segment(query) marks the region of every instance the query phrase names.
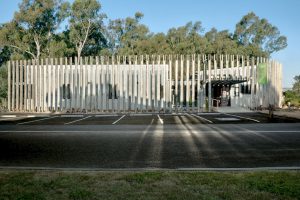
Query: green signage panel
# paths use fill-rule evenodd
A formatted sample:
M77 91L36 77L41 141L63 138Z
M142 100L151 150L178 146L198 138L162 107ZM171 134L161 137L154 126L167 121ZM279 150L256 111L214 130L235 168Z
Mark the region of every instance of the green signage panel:
M258 64L257 75L257 80L259 84L267 84L267 64L265 63L260 63Z

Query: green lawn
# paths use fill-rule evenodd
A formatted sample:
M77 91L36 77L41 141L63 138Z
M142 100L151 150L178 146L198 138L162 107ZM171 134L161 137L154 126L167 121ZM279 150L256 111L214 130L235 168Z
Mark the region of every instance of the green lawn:
M42 171L0 171L0 199L55 199L59 200L68 199L300 199L300 171L236 172L179 172L169 171L141 172L64 172Z

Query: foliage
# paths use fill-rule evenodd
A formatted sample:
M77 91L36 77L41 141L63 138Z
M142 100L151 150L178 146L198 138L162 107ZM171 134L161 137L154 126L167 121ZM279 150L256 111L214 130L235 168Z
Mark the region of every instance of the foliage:
M4 106L2 105L5 98L6 99L7 97L8 87L8 83L7 79L8 77L7 68L4 64L4 66L0 68L0 107Z
M267 19L261 19L252 12L251 12L246 15L237 23L236 28L234 35L235 39L243 45L246 46L251 46L261 50L266 53L270 54L285 48L287 45L287 37L280 35L280 32L277 27L269 23Z
M287 38L280 33L277 27L271 24L265 19L261 19L252 12L247 14L237 23L234 34L227 30L218 30L214 28L205 33L200 21L194 22L189 22L183 26L170 28L166 33L152 33L146 25L142 23L143 13L137 12L133 17L129 17L110 20L105 24L106 14L101 11L101 3L97 0L76 0L71 4L64 0L22 0L18 10L11 21L0 26L0 62L4 62L8 59L27 59L43 57L56 57L109 55L116 54L129 54L133 55L142 54L218 54L227 54L231 55L235 54L258 57L268 57L274 52L284 49L287 45ZM63 21L66 23L65 29L60 27Z
M19 11L15 12L14 17L11 22L4 24L0 31L0 40L1 44L14 49L19 56L23 56L25 58L39 58L43 54L49 55L50 51L49 47L52 37L55 33L59 26L66 16L67 3L64 3L59 0L23 0L19 7Z
M129 17L125 19L121 19L111 20L108 27L109 29L109 33L111 37L111 43L112 51L113 53L124 54L132 54L132 55L140 53L144 53L141 44L144 44L149 47L149 45L145 44L150 37L148 28L144 25L139 23L142 18L144 14L137 12L134 17L135 18Z
M5 47L0 47L0 66L1 66L9 60L11 55L11 52L7 46L3 46Z
M300 97L299 93L294 92L296 91L289 91L291 90L285 92L285 104L287 105L289 101L291 105L292 106L298 106L296 107L300 106Z
M106 39L103 33L104 24L103 26L103 20L106 16L100 12L101 4L96 0L75 0L71 7L69 25L70 23L70 39L75 46L77 53L77 57L80 57L83 50L86 50L85 55L93 55L98 54L101 50L106 44Z
M299 95L300 97L300 75L294 77L294 81L295 81L293 85L293 91Z

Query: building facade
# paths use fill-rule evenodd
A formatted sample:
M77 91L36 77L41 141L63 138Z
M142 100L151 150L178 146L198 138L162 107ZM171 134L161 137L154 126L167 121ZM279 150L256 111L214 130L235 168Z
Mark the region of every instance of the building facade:
M113 112L117 113L126 112L201 112L212 111L215 106L237 106L252 109L270 106L281 107L282 91L282 67L280 63L263 58L254 58L224 55L213 56L207 55L157 56L121 56L109 57L69 58L8 61L8 111L33 112Z

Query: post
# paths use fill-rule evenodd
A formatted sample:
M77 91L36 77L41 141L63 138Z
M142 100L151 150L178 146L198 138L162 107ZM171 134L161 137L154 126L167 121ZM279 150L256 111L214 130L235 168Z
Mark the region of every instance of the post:
M46 58L46 77L47 75L46 79L47 83L46 81L47 84L46 85L47 89L46 87L47 99L46 97L47 101L47 109L49 112L50 108L51 95L50 86L51 82L50 79L49 58Z
M106 66L105 64L106 71L106 75L105 86L106 90L105 97L106 106L106 110L108 113L110 109L109 102L110 104L109 95L108 93L110 92L109 89L109 84L111 83L110 78L110 74L111 74L110 72L109 57L106 57Z
M41 59L40 68L40 108L41 112L45 112L44 105L45 89L44 90L45 80L44 71L45 67L44 65L44 61L45 60Z
M211 96L211 60L209 57L208 64L208 111L211 112L212 103L211 100L212 99Z
M64 79L63 81L64 77L64 71L62 63L62 58L60 58L59 61L59 67L58 72L59 70L58 77L59 78L58 85L58 92L59 96L58 94L59 102L59 110L62 111L63 109L63 94L64 90L63 92Z
M19 110L19 62L17 59L16 64L16 79L15 83L16 87L15 85L16 89L16 105L15 107L18 112Z
M74 99L75 97L74 102L75 100L74 104L75 110L76 112L80 107L80 102L79 104L80 99L79 96L80 90L79 92L80 87L79 72L80 74L79 67L79 62L80 62L79 60L80 58L75 57L75 70L74 77L75 75L74 79L75 83L74 90Z
M36 109L37 107L36 111L39 112L41 111L41 68L40 61L41 60L37 59L36 66L36 72L37 76L36 83L36 100L37 98L36 103L37 101L36 105Z
M28 109L27 105L27 101L28 95L27 94L28 78L28 73L27 60L24 60L24 111L27 111Z
M157 61L156 72L157 70L156 75L156 87L157 85L156 90L157 108L160 113L161 106L160 87L161 82L160 77L160 72L161 68L160 63L161 65L160 60L160 55L158 55Z
M143 97L145 91L143 89L144 81L145 79L143 78L144 72L143 74L144 69L143 62L143 56L140 56L140 62L138 78L138 102L141 113L143 110L143 103L144 97L143 99L144 95ZM122 84L122 79L120 79L120 83ZM122 76L119 77L122 78ZM121 70L120 72L122 72Z
M201 92L200 87L200 59L199 57L201 56L197 55L197 112L200 112L200 99L201 95L200 90Z
M192 55L192 112L194 112L195 100L195 55Z
M251 107L253 110L254 106L254 89L255 85L254 74L254 57L252 57L251 66Z
M220 55L219 59L220 57L220 80L223 80L223 72L224 74L223 69L223 63L224 65L223 61L224 63L223 57L224 59L223 55Z
M95 111L98 112L99 106L99 87L100 83L99 68L99 58L100 57L96 56L95 61L95 74L94 72L95 78L94 76L95 80L94 84L95 86L95 92L94 90L95 94ZM76 85L76 80L75 83Z
M39 83L38 78L38 70L39 60L37 59L35 60L34 71L34 111L37 112L38 110L38 87Z
M101 110L103 113L106 107L105 106L105 96L106 95L105 91L106 93L105 88L105 76L106 78L105 73L104 62L104 58L103 56L99 57L102 59L100 59L101 65Z
M172 76L173 72L172 71L173 66L172 65L172 55L169 55L169 83L168 87L169 85L168 99L168 103L170 106L170 110L171 114L173 112L172 105L173 100L172 85L172 79L173 81Z
M206 104L206 98L207 94L206 90L207 86L206 80L207 72L206 67L207 69L207 60L206 55L203 55L203 85L204 83L203 92L203 99L202 103L203 103L202 107L206 109L207 109Z
M152 73L151 74L151 106L152 112L155 112L155 59L153 54L152 56L151 64L152 62L151 69Z
M124 92L123 92L124 94L123 107L125 113L127 111L128 103L128 97L129 99L128 90L128 67L126 67L126 56L123 56L123 65L122 65L124 72L124 87L123 85Z
M58 62L58 60L59 59L55 58L55 74L56 80L54 84L55 86L55 111L60 111L61 107L60 106L60 82L61 84L60 75L60 66Z
M168 89L168 81L167 77L168 79L168 73L167 62L166 58L167 59L166 55L164 55L163 58L163 90L164 88L163 95L163 99L164 113L166 113L168 109L168 99L167 95Z
M117 93L118 97L117 95L118 101L117 99L118 103L118 113L120 113L122 109L121 104L122 106L121 102L123 101L123 83L122 79L123 69L121 68L120 61L120 56L117 56L117 63L118 79L118 91Z
M64 96L63 94L64 98L64 109L67 110L68 108L68 81L67 83L68 77L68 68L67 66L68 60L65 56L64 61L63 69L63 73L64 79L63 77L64 92L63 90Z
M12 99L11 92L11 83L12 85L11 80L11 61L9 61L7 62L8 70L8 111L12 111L11 104Z
M20 103L19 107L20 111L24 111L23 108L23 101L24 103L23 98L23 89L24 85L23 80L24 82L23 77L23 68L24 68L23 64L23 60L21 60L20 63L20 68L19 66L20 72L20 98L19 103Z
M190 107L189 105L190 95L190 87L189 72L189 67L190 69L189 61L190 63L189 58L189 57L187 54L186 59L186 111L189 111Z
M180 73L180 104L181 112L183 111L183 107L184 95L184 81L183 77L184 73L183 72L184 68L183 64L184 66L184 58L182 54L180 57L181 58L180 61L180 68L181 66Z
M31 75L30 73L31 79L31 100L32 98L31 105L31 111L33 112L35 109L36 103L35 99L36 95L36 91L35 86L36 85L35 68L36 63L35 60L32 60L31 71Z

